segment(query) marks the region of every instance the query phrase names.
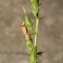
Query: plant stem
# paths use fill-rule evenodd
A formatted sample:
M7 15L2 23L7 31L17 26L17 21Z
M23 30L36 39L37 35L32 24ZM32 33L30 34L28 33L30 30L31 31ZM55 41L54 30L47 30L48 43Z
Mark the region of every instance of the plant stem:
M36 26L35 30L36 34L35 35L35 39L34 46L37 46L38 34L38 30L39 20L38 15L39 11L38 11L36 19ZM39 5L39 0L37 0L38 2Z
M37 16L36 21L36 26L35 33L36 31L35 37L35 39L34 46L38 45L37 44L38 34L38 30L39 20Z

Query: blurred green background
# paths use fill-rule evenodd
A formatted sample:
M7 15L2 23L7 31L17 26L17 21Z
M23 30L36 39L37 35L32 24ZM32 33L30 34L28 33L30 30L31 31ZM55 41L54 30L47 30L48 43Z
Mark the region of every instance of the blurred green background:
M20 27L20 25L24 20L24 13L20 3L22 2L23 5L26 10L26 11L32 20L35 26L35 19L30 10L30 6L31 4L29 0L0 0L0 63L29 63L27 62L28 58L28 57L30 53L27 49L25 45L25 37ZM40 19L39 26L39 30L38 45L38 52L41 51L46 53L41 54L43 55L38 56L38 63L63 63L63 0L40 0L40 2L42 5L40 7L39 16L42 17L47 16L41 20Z

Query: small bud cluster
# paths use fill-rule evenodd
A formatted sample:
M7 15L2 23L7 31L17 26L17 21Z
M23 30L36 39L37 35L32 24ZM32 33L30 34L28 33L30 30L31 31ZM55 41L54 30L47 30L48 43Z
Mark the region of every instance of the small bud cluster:
M31 36L28 31L28 30L32 32L33 33L35 33L34 36L35 34L35 43L36 41L38 32L37 34L37 32L38 30L34 30L36 31L34 32L33 28L33 24L30 18L25 11L24 6L23 8L24 12L24 16L25 20L24 25L22 22L21 27L25 35L26 39L26 46L31 52L31 53L28 60L29 63L37 63L37 45L38 44L34 45L34 41L33 41ZM36 22L37 21L39 21L38 13L39 7L39 1L37 0L30 0L31 4L31 11L34 16L36 18ZM38 28L38 23L39 22L37 22L36 27L36 29L39 29Z

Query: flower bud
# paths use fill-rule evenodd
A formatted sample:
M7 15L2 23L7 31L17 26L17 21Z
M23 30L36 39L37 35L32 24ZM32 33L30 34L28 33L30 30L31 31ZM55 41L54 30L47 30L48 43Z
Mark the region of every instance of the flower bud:
M31 63L37 63L37 46L36 46L32 49L28 62Z
M25 20L25 24L28 30L33 31L33 24L31 20L27 14L23 6L22 7L24 11L25 17L24 15Z
M25 24L28 29L28 30L32 31L33 29L33 24L31 20L27 14L25 14Z
M33 41L31 40L26 40L26 47L30 50L32 50L33 46Z
M31 10L35 17L37 15L38 11L39 7L38 9L39 5L38 7L38 1L37 0L33 0L31 6Z

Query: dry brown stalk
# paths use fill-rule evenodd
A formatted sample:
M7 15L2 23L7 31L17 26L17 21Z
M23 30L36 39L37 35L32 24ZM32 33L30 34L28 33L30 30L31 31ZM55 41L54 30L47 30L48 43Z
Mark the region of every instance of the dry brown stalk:
M20 26L21 27L26 38L26 40L32 40L31 36L30 35L26 26L24 22L22 22Z

